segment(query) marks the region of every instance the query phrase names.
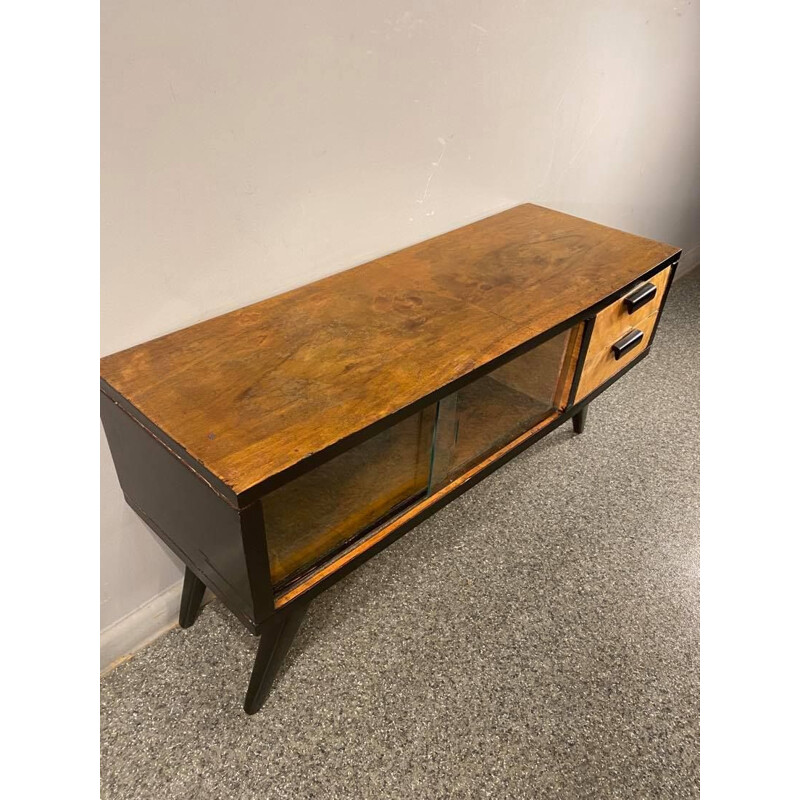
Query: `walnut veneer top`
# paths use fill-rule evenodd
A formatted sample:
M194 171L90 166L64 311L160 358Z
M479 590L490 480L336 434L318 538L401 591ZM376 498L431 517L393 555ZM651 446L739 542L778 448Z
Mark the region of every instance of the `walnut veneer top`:
M679 252L676 248L533 205L527 204L307 285L101 359L101 378L237 495L386 416L397 411L537 335L596 304Z

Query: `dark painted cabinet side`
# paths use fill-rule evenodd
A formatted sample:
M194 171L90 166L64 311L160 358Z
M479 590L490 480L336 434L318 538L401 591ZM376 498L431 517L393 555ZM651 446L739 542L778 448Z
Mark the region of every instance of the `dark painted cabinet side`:
M274 611L269 577L266 544L260 519L252 519L252 509L237 510L216 494L207 483L188 468L149 432L101 391L101 417L117 473L126 501L146 523L232 612L253 631Z

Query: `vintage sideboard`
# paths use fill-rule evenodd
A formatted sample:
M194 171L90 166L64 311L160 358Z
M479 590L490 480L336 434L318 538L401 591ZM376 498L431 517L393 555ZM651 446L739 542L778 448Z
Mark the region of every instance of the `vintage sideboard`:
M311 598L566 420L581 433L590 401L648 355L680 253L673 247L528 203L321 280L101 359L101 417L125 500L186 565L180 622L186 628L195 621L206 586L261 640L244 705L248 714L259 710Z

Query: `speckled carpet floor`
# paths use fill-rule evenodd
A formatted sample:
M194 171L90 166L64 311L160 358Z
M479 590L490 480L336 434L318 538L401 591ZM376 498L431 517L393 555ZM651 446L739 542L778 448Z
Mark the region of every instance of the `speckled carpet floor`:
M220 603L208 604L193 629L171 631L102 680L102 792L104 798L214 798L337 798L686 798L699 796L699 272L675 283L651 356L591 405L585 433L575 438L569 425L561 427L314 601L262 712L247 718L241 706L257 643Z

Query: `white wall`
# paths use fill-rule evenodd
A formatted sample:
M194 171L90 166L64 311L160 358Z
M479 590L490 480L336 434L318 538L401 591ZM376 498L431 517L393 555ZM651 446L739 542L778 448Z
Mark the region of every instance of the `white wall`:
M698 10L697 0L565 0L428 2L401 0L321 0L291 3L263 0L106 0L102 3L102 351L109 353L351 266L522 202L531 201L684 247L687 263L699 259ZM102 438L102 627L112 624L181 578L177 563L124 503Z

